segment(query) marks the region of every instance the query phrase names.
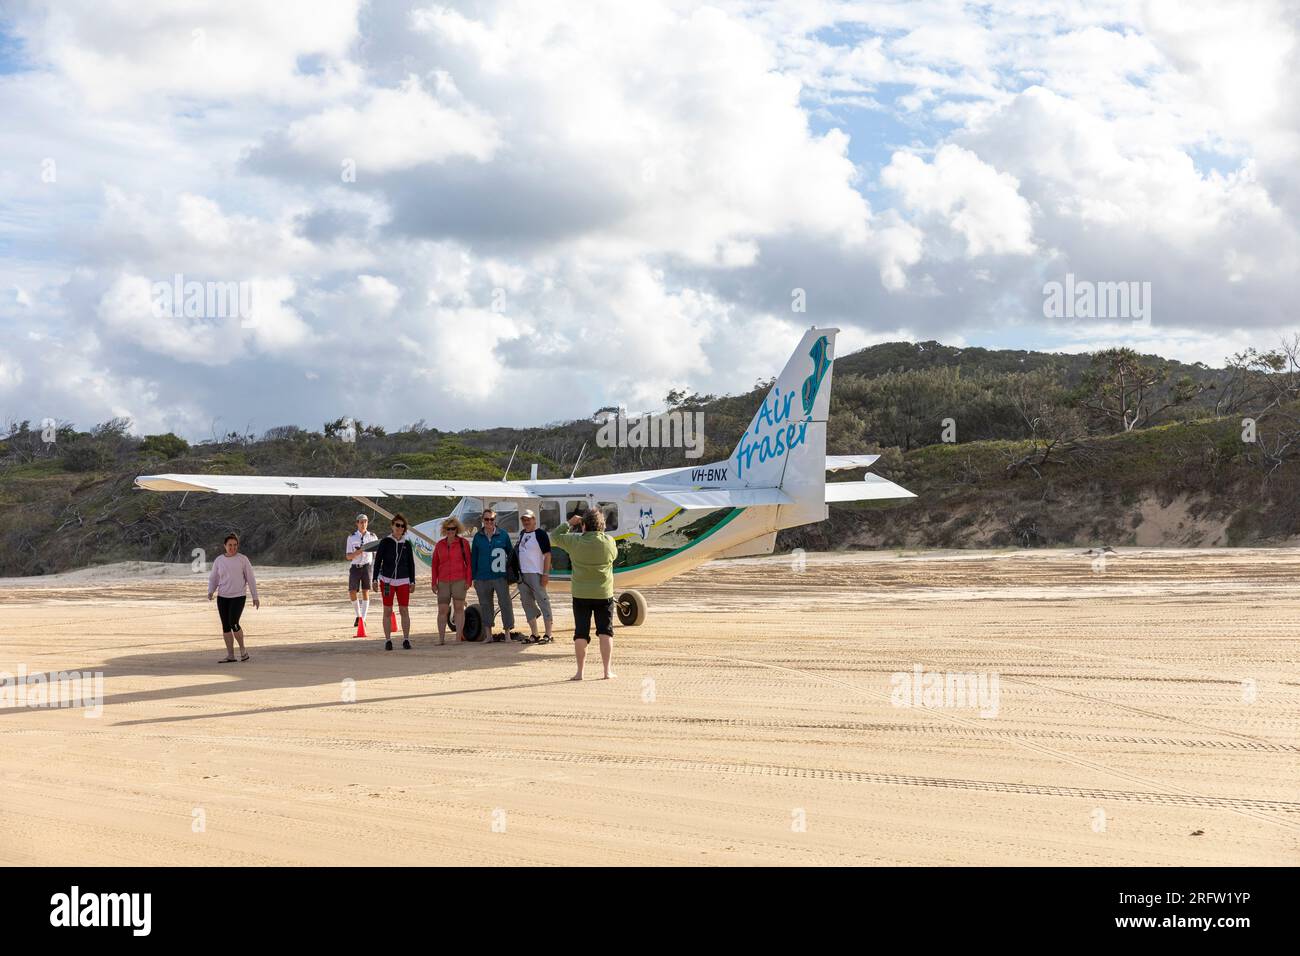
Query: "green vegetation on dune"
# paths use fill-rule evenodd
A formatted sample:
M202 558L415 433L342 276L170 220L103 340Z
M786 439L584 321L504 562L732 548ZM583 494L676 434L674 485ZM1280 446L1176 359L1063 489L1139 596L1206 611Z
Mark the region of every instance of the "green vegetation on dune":
M500 479L509 454L471 448L459 441L428 432L411 441L409 436L369 436L350 442L300 430L272 429L273 436L259 440L236 436L224 442L183 448L178 442L131 438L124 433L113 438L69 431L48 443L37 430L12 427L0 451L0 575L46 574L89 564L124 560L191 561L196 547L210 556L219 552L221 535L233 529L241 535L245 550L263 563L290 564L341 559L342 543L358 507L351 499L264 496L164 495L142 492L132 486L136 475L161 472L229 474L365 475L404 478ZM450 504L446 498L383 499L388 510L405 510L414 522L444 513ZM106 466L91 472L68 469L79 447L93 446ZM179 456L163 462L164 452Z
M489 456L483 452L472 449L455 439L444 438L435 445L431 452L403 452L388 456L378 462L380 473L402 478L419 479L454 478L469 480L500 480L504 468L496 463L496 455Z
M909 547L976 547L1135 544L1149 512L1165 510L1176 516L1166 529L1146 529L1144 538L1168 545L1245 544L1284 540L1300 533L1297 493L1300 489L1300 467L1289 457L1274 466L1266 450L1286 441L1282 426L1267 425L1255 443L1243 442L1241 419L1220 418L1177 422L1124 433L1092 436L1065 455L1033 468L1012 467L1034 451L1035 442L1002 440L930 445L903 454L888 450L872 470L902 484L919 496L914 500L833 505L828 523L782 533L783 544L821 549L843 545ZM1300 421L1300 404L1281 410Z
M874 471L916 492L916 499L834 505L828 522L781 532L778 547L1013 547L1154 540L1166 543L1247 543L1283 540L1300 531L1300 362L1295 344L1265 353L1247 349L1221 369L1185 365L1120 349L1082 356L948 347L933 343L885 343L836 359L827 448L831 454L879 453ZM509 477L523 478L534 461L542 478L568 477L581 451L580 475L682 466L726 458L771 384L761 382L744 395L720 396L671 392L666 407L705 415L705 454L689 460L681 448L600 448L590 418L525 429L501 428L441 432L420 422L395 432L339 418L317 432L290 425L193 445L172 434L133 437L119 418L82 432L65 422L43 430L12 421L0 443L0 575L41 574L115 560L190 561L196 548L215 554L224 531L237 530L255 561L278 564L342 560L342 542L358 506L349 499L264 496L158 495L133 489L135 475L167 472L500 480L517 446ZM418 522L446 512L447 499L386 499L381 504Z

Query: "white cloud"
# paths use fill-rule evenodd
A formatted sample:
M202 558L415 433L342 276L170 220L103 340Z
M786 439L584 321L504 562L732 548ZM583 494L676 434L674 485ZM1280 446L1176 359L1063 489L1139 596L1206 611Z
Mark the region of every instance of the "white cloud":
M1032 213L1030 205L1019 193L1017 178L997 170L970 151L948 143L940 148L930 164L914 154L896 152L882 174L882 183L899 192L906 207L918 212L941 218L949 228L963 237L968 255L1001 254L1029 254L1034 251Z
M482 162L490 159L500 144L494 121L462 101L453 81L444 74L437 75L436 96L425 92L416 76L409 76L395 89L373 89L363 107L336 106L292 123L287 132L287 145L295 155L338 169L345 158L355 162L357 176L388 173L446 159L452 156L466 156Z
M272 353L295 349L308 341L311 330L289 303L297 291L294 279L282 276L268 278L264 277L251 280L253 288L253 313L240 321L240 330L247 330L257 347L264 352Z
M238 356L238 316L218 320L186 317L178 303L175 311L182 314L163 313L156 305L153 282L140 275L121 275L116 278L100 298L96 314L107 333L120 335L136 345L157 355L181 361L209 365L224 365Z
M799 83L778 71L771 48L741 20L714 9L654 3L610 6L599 15L558 4L501 3L474 19L439 6L414 13L414 24L431 41L433 53L462 58L457 84L500 119L501 136L509 145L486 174L511 179L540 163L561 178L582 177L567 188L606 193L605 208L570 233L584 256L628 258L649 253L667 253L700 264L730 265L753 258L752 239L792 231L835 236L840 242L862 243L868 234L869 206L853 184L856 174L847 155L848 140L838 129L816 136L799 102ZM544 201L540 192L554 185L543 181L519 198Z
M363 274L357 277L357 293L361 299L371 304L372 314L378 317L385 317L391 314L399 302L401 295L400 289L385 277Z
M15 389L22 383L24 377L22 369L19 365L5 358L0 358L0 391L7 391Z
M310 0L278 0L274 4L250 0L183 0L154 4L125 0L71 0L54 8L39 3L18 3L11 14L32 55L75 86L86 104L95 110L128 109L154 95L182 96L208 102L228 97L268 98L302 103L340 95L356 87L361 74L345 55L357 36L360 0L339 0L324 5ZM305 73L301 70L303 57L318 57L318 69Z

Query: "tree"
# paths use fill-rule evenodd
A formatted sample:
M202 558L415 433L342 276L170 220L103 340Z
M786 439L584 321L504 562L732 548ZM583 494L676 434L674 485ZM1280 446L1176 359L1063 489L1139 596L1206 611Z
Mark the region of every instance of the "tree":
M296 425L284 425L271 427L263 433L262 442L308 440L312 434L301 427Z
M1116 430L1125 432L1152 424L1157 417L1170 409L1186 404L1211 386L1195 382L1186 375L1166 389L1162 389L1169 375L1167 363L1148 365L1137 352L1128 348L1114 348L1095 353L1080 385L1078 405L1100 418Z
M1080 411L1068 404L1066 392L1059 382L1056 370L1047 368L1028 372L1009 375L1008 390L1011 403L1020 417L1031 445L1029 452L1006 466L1008 475L1013 476L1023 467L1028 467L1041 478L1040 467L1049 463L1063 461L1062 457L1077 448L1087 435L1086 423Z
M1300 335L1295 335L1289 340L1283 340L1280 347L1263 353L1252 347L1225 360L1228 379L1215 405L1216 415L1252 414L1257 417L1281 405L1300 399Z
M1300 454L1300 419L1295 412L1295 402L1300 399L1300 334L1284 340L1278 348L1263 353L1251 347L1227 360L1229 380L1224 390L1224 397L1216 408L1223 414L1245 415L1255 420L1256 436L1247 453L1247 459L1265 470L1265 482L1281 465Z
M132 423L130 418L122 417L116 417L93 427L91 433L94 437L102 439L120 439L125 437L130 428Z

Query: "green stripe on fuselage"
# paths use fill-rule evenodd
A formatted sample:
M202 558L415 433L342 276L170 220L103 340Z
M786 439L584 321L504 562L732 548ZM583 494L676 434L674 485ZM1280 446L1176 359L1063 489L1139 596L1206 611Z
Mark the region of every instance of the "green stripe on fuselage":
M621 566L616 562L613 570L615 575L644 568L678 555L705 540L717 531L740 515L746 509L740 508L725 509L722 517L697 537L683 545L638 563ZM571 571L561 571L553 570L551 576L554 578L567 579L571 578ZM708 516L703 516L694 523Z
M705 540L740 515L746 509L742 508L726 509L723 517L696 538L677 548L672 549L663 554L659 554L647 560L634 564L618 566L617 559L613 570L615 575L629 571L641 569L678 555ZM568 580L571 576L571 571L552 570L551 577ZM432 562L417 547L415 552L427 567ZM693 524L705 519L708 515L697 518Z

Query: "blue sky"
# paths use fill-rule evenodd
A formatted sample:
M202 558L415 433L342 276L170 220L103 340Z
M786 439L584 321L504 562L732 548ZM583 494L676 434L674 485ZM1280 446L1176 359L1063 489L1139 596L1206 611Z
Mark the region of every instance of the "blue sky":
M11 32L4 21L0 19L0 74L16 73L27 68L24 55L24 47L20 37Z

